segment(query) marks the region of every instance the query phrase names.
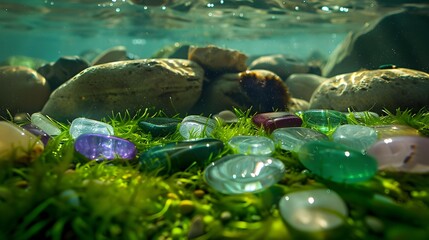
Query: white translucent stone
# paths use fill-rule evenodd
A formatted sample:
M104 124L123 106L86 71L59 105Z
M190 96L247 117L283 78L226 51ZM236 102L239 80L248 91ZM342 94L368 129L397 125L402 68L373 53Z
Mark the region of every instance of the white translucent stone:
M216 190L225 194L238 194L252 192L259 192L271 186L279 181L284 176L285 170L284 164L278 159L266 156L256 155L228 155L210 164L205 170L205 179L208 184Z
M271 136L275 144L280 146L279 147L284 150L298 152L300 147L306 143L311 141L320 140L328 140L328 137L324 134L317 131L309 128L299 127L289 127L287 128L281 128L274 130Z
M228 143L235 153L241 154L258 155L270 155L274 152L275 148L274 142L270 139L266 137L260 136L236 136L232 138L231 138Z
M28 162L35 159L37 157L43 152L44 148L44 144L35 136L26 130L14 124L4 121L0 121L0 160L4 160L8 158L13 158L20 162Z
M366 117L378 118L380 117L379 114L375 113L376 112L366 111L363 111L359 112L346 112L345 114L348 116L352 116L356 119L362 119Z
M31 123L36 126L47 134L51 136L56 136L62 133L59 127L53 122L47 118L47 117L40 113L33 113L31 116Z
M182 121L179 128L179 132L183 138L187 139L188 140L194 140L209 137L216 126L216 120L201 116L197 115L190 115L186 117L182 120Z
M281 215L286 222L295 229L306 232L313 232L327 230L335 228L343 224L348 214L347 208L341 197L333 191L328 189L316 189L304 191L294 192L283 196L279 203L279 207Z
M369 148L373 144L377 141L378 137L376 131L372 128L364 126L356 125L346 124L338 127L335 131L332 136L334 142L340 143L349 147L356 150L363 152Z
M84 118L77 118L72 121L72 123L70 127L70 133L73 139L75 139L81 135L84 134L91 133L95 133L107 135L114 135L114 131L113 127L109 124L102 122L90 119Z

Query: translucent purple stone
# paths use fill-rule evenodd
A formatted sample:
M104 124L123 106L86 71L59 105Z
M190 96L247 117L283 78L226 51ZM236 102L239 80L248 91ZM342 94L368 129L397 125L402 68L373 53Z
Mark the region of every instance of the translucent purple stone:
M33 134L37 137L39 137L41 141L42 141L45 146L47 143L51 138L48 134L36 126L32 124L26 124L21 127Z
M100 134L82 134L76 139L75 144L75 150L87 158L93 160L101 160L124 159L129 160L135 158L137 153L136 146L131 142L127 140L113 136L106 135Z
M289 127L300 127L302 124L302 119L296 115L292 113L286 112L271 112L267 113L262 113L255 115L252 119L253 123L259 127L262 126L266 131L271 132L276 129L280 128Z

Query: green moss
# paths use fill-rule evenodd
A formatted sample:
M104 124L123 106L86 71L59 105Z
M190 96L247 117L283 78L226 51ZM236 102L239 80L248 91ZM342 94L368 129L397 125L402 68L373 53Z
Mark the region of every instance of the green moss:
M188 233L199 239L288 239L299 236L282 221L276 204L283 195L297 190L328 187L338 192L348 205L350 213L345 226L327 233L305 236L315 239L401 239L405 236L411 239L423 239L429 236L429 226L427 222L429 215L429 187L428 174L413 174L380 172L368 182L345 185L324 181L310 174L298 161L296 157L288 152L277 149L273 156L283 161L288 171L279 183L261 193L229 196L218 193L209 187L203 179L203 170L195 166L184 172L179 172L169 176L158 176L154 173L141 172L137 161L116 161L99 163L86 160L74 152L73 141L68 133L69 125L61 125L63 133L49 142L43 154L30 165L18 166L10 159L0 160L0 239L187 239ZM140 154L152 146L180 140L178 133L162 138L155 138L142 132L136 125L141 119L164 115L160 113L153 115L143 111L134 116L118 114L104 120L114 127L117 136L134 142ZM406 124L419 130L422 135L429 136L429 112L398 111L394 113L388 112L379 119L368 115L361 119L349 117L349 123L371 126L382 124ZM214 137L225 142L235 135L257 135L268 136L267 132L253 126L249 112L236 111L240 119L234 124L218 125L213 133ZM217 158L230 153L228 148Z

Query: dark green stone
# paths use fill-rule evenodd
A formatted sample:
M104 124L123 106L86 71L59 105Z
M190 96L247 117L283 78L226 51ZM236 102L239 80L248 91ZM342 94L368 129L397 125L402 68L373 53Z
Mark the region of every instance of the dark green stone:
M348 123L346 115L338 111L333 110L315 109L310 110L302 111L302 117L304 122L306 126L317 130L323 133L327 133L334 130L339 126L343 124L347 124Z
M314 141L305 144L300 148L299 159L302 164L313 173L327 180L343 183L352 183L364 181L374 176L378 170L377 162L373 157L364 154L356 150L352 150L344 145L333 142L323 141Z
M204 167L208 164L211 157L215 157L217 155L223 150L224 146L222 141L215 139L200 139L202 140L190 141L186 141L174 143L170 143L163 146L156 146L148 150L141 155L140 158L141 167L143 171L153 171L159 169L161 174L177 172L178 171L183 171L190 167L194 163L200 167Z
M181 121L177 119L169 118L156 117L154 118L148 118L139 122L138 125L145 133L149 133L153 136L155 137L159 137L166 136L173 133L177 130L178 125Z

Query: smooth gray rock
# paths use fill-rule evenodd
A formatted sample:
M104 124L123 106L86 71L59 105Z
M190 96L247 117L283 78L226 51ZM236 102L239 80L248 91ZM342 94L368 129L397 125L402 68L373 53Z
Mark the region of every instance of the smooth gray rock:
M292 96L296 98L302 99L308 101L310 101L312 95L315 90L321 84L328 79L318 75L312 74L292 74L286 81L286 85L287 85Z
M310 101L310 109L331 109L346 112L349 108L354 111L372 111L380 114L384 108L394 112L397 108L406 109L412 109L416 111L429 106L429 74L411 69L401 68L397 69L369 70L354 72L354 73L338 75L327 80L316 89Z
M71 120L77 117L83 117L95 119L112 116L112 113L128 111L132 114L141 109L149 108L154 111L162 110L167 114L186 113L196 102L199 98L201 93L204 73L203 69L197 64L191 61L179 59L143 59L137 60L123 61L108 63L87 68L62 85L53 92L43 109L42 113L60 121Z
M426 72L429 72L429 62L428 58L429 48L429 31L427 31L429 24L429 14L423 10L416 8L411 8L408 10L403 10L387 15L376 21L372 22L364 27L359 32L350 33L343 42L337 48L330 57L323 70L323 76L329 77L341 74L357 71L363 69L377 69L380 65L389 64L394 64L399 67L414 69Z

